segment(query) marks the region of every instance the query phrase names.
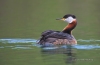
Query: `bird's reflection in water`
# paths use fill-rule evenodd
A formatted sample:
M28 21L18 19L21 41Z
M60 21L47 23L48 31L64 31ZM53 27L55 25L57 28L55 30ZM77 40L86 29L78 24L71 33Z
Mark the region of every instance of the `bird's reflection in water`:
M71 45L67 45L66 54L65 52L66 56L67 54L66 63L73 63L71 64L75 63L76 55L76 50L72 48L72 46Z
M64 54L64 58L66 59L64 59L67 64L73 64L71 65L75 64L76 54L76 49L72 48L72 46L70 45L66 45L66 48L62 48L52 49L43 49L44 48L46 47L43 47L42 49L41 52L44 58L48 56L50 60L51 59L55 59L55 61L52 62L56 62L56 60L55 58L50 55L63 54ZM49 59L44 59L47 60ZM50 59L50 57L51 57L51 58Z

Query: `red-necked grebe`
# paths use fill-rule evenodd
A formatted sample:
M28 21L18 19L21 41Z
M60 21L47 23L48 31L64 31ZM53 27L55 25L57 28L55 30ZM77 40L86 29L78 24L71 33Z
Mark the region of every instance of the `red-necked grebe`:
M63 18L57 19L55 20L61 20L66 22L69 24L61 31L47 30L42 33L41 36L40 40L39 40L38 44L43 45L49 44L58 45L62 45L67 44L76 45L77 43L77 42L73 35L72 34L72 30L76 27L77 23L76 16L71 14L66 14L68 15L63 16Z

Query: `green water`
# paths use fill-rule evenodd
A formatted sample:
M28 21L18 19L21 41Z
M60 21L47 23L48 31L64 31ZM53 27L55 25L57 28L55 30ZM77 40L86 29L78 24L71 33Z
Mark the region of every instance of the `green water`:
M63 15L71 13L76 15L78 22L78 23L77 27L73 30L73 34L77 40L81 39L85 40L89 40L93 39L96 40L100 40L100 31L99 27L100 21L99 23L100 15L100 9L99 4L100 6L100 1L98 0L73 0L75 1L69 0L39 0L41 1L35 0L28 0L30 1L24 0L1 0L0 3L0 39L5 39L3 38L10 39L20 38L25 39L29 38L34 39L38 39L40 36L41 32L44 32L42 31L50 29L54 30L58 30L61 31L67 24L67 23L55 20L56 18L60 18L64 16ZM14 46L17 44L5 44L0 42L0 65L39 65L56 65L54 64L63 65L72 65L65 62L67 57L65 54L50 54L42 53L40 48L39 48L35 46L30 47L33 49L12 49L5 46ZM75 48L76 52L76 56L77 58L74 64L77 65L98 65L100 60L100 49L82 50L76 50ZM78 44L98 44L99 46L100 42L98 41L86 42L82 41L78 41ZM30 42L29 44L17 43L20 45L30 45ZM1 47L3 46L4 48Z

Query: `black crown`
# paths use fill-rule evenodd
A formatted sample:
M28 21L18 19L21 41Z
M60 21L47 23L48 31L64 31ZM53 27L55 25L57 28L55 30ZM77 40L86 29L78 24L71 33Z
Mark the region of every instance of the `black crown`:
M76 16L71 14L66 14L68 15L64 15L63 18L67 18L71 16L71 17L76 18Z

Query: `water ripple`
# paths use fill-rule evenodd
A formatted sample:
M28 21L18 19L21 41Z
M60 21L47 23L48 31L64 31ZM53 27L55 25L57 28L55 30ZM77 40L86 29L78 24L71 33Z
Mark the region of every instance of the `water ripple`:
M0 42L5 43L33 43L37 41L38 40L32 39L0 39Z
M100 42L100 40L91 39L87 40L82 39L78 39L77 41L82 42Z
M92 45L81 45L77 44L79 45L73 45L72 48L81 49L87 49L85 50L91 49L100 48L100 46L98 44ZM62 48L67 48L67 46L62 46Z
M0 50L1 48L5 48L18 49L32 49L35 45L37 47L41 47L41 45L36 44L37 40L35 39L23 39L17 38L19 39L0 39L0 43L2 46L0 46ZM80 49L88 50L91 49L100 49L100 44L99 46L100 40L91 39L87 40L82 39L78 39L77 41L81 42L79 43L84 42L88 43L93 42L91 43L96 42L96 44L93 44L89 45L91 44L86 44L82 45L80 44L72 46L73 48ZM52 49L63 48L67 48L67 46L65 45L58 47L45 47L42 49ZM10 44L15 44L11 46ZM25 43L29 43L28 44L24 44ZM23 44L19 44L22 43L23 43ZM3 42L3 45L2 44ZM4 46L4 44L5 44L5 45ZM7 45L6 46L6 44L7 44Z

